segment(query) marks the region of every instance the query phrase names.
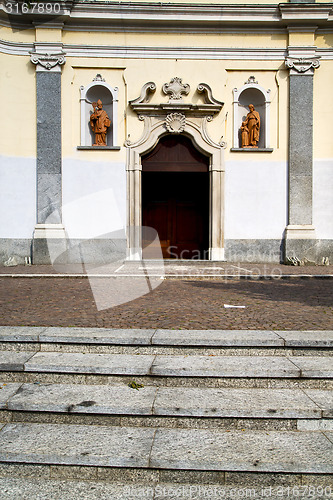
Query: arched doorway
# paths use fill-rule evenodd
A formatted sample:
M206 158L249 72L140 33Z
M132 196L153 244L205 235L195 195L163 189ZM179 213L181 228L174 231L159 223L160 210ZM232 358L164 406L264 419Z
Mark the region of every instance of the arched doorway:
M209 247L209 157L202 154L195 148L190 139L183 135L167 135L162 137L154 149L141 157L142 171L142 225L152 227L158 232L164 258L195 259L208 259ZM143 246L143 258L149 258L149 254Z

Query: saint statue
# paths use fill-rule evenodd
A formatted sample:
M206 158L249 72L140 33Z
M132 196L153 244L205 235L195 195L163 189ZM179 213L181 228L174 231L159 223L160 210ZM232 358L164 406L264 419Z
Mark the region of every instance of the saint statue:
M242 136L242 147L258 148L258 146L260 127L260 115L255 109L253 104L249 104L249 112L246 117L246 120L242 122L242 128L241 126Z
M111 122L106 112L103 108L102 102L100 99L96 102L98 103L94 102L92 104L94 111L90 117L90 124L92 129L95 134L95 142L92 146L106 146L106 137L108 126L110 128Z
M241 133L242 147L249 147L249 130L247 126L245 121L243 121L242 124L241 129Z

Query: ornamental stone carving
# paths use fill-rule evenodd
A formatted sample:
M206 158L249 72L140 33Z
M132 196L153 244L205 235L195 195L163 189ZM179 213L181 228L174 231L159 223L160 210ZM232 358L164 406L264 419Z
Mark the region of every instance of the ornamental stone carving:
M171 79L170 83L165 83L162 88L164 94L168 95L169 94L170 95L169 99L169 103L171 103L175 101L179 103L179 102L183 102L182 95L182 94L187 95L189 94L190 90L190 85L188 84L184 84L182 83L182 79L178 77L175 77Z
M167 130L171 133L175 133L177 134L183 132L185 128L186 124L186 119L184 114L178 113L171 113L166 116L165 123Z
M31 54L31 61L33 64L41 66L43 68L48 71L57 66L61 66L62 65L66 62L65 55L65 54L61 52L57 53L38 53L36 52Z
M320 66L320 64L319 57L287 57L285 61L285 64L288 69L293 70L298 73L303 74L309 71L310 70L312 71Z

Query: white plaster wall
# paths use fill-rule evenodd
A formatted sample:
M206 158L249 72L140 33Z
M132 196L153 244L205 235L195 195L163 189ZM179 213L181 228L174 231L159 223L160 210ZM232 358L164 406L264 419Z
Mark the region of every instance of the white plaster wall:
M14 238L23 239L32 237L36 221L36 159L32 158L0 156L0 238Z
M313 221L316 231L316 237L319 239L333 239L333 159L328 160L315 160L313 167Z
M260 161L250 161L249 157L245 160L226 161L225 202L225 239L281 239L287 223L287 166L286 162Z
M91 162L67 158L63 160L63 175L62 179L63 201L63 222L69 238L95 238L111 232L126 228L126 173L124 163L118 163L91 161Z

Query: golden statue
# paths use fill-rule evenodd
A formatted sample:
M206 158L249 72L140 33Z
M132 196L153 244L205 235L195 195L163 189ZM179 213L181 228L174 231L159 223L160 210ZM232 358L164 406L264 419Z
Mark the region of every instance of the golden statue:
M96 102L98 103L94 102L92 104L94 111L90 117L90 124L95 135L95 142L92 146L106 146L106 137L108 126L110 128L111 122L106 112L103 108L102 102L100 99Z
M249 104L249 112L246 117L246 120L242 122L242 128L241 126L242 136L242 147L254 148L258 147L260 128L260 115L255 109L253 104Z

